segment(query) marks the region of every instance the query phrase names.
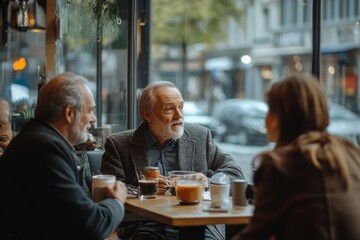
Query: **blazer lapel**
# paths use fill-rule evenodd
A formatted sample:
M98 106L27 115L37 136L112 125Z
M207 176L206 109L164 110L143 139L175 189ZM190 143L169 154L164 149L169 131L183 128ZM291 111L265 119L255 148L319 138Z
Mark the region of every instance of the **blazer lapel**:
M145 123L142 123L135 131L133 136L130 142L134 145L131 146L133 146L131 150L130 149L131 159L133 159L135 174L143 173L145 168L148 164L146 147L144 142L143 135L143 126L141 126Z
M184 130L184 136L179 139L178 144L178 160L180 168L180 169L185 170L193 170L194 168L193 164L194 162L195 140L192 139L188 137L188 133Z
M130 151L131 153L131 157L133 160L135 170L136 174L143 173L145 168L148 164L147 161L147 157L146 148L141 146L136 146ZM138 175L137 177L139 177Z

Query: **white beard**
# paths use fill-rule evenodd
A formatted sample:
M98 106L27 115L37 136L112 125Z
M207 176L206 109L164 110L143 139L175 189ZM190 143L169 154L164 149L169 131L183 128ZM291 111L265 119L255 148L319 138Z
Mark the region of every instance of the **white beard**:
M172 133L172 137L173 139L177 139L181 138L182 134L183 136L184 131L184 127L183 125L181 126L177 126L175 131Z

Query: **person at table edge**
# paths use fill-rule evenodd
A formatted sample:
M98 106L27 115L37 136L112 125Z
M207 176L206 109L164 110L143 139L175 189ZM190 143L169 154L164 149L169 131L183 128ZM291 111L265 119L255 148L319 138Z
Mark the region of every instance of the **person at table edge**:
M14 135L11 128L10 115L10 110L9 103L4 99L0 99L0 158L3 153L3 152L6 148L10 142Z

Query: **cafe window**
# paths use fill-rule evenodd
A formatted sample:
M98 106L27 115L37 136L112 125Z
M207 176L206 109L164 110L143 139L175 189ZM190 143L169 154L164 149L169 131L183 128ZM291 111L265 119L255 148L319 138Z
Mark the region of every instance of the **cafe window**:
M57 56L58 62L57 71L68 71L75 72L82 75L88 79L97 104L96 114L98 119L97 127L107 126L112 128L112 133L126 129L127 89L126 85L127 79L127 54L128 50L127 39L128 30L127 1L93 1L67 1L57 5L57 12L60 17L60 23L61 35L57 41Z

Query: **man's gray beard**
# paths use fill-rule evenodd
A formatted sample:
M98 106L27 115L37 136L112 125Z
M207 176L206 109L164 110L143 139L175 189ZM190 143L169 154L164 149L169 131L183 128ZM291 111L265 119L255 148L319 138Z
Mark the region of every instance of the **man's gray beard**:
M184 127L182 125L181 127L177 127L176 131L174 132L172 137L173 139L177 139L181 138L182 134L183 136L184 131Z

